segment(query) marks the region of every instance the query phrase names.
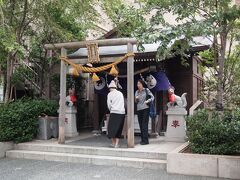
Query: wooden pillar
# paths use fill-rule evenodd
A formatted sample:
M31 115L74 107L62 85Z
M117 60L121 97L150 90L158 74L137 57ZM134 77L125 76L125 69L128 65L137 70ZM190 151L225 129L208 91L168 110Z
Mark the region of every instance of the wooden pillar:
M127 130L128 138L128 146L129 148L133 148L134 146L134 57L132 56L130 57L128 57L127 64L127 100L128 98L127 107L127 118L128 132ZM133 52L133 44L129 43L127 45L127 49L128 53L131 52Z
M65 113L66 109L65 105L66 101L66 66L64 62L62 61L61 61L60 78L60 100L59 117L59 134L58 143L60 144L64 144L65 142ZM61 56L66 56L67 54L67 50L65 48L61 48Z
M90 101L89 103L93 103L92 106L91 110L90 111L88 110L90 117L93 117L90 119L94 122L92 122L93 126L93 130L99 130L99 99L98 94L95 93L91 95L94 96L94 101Z

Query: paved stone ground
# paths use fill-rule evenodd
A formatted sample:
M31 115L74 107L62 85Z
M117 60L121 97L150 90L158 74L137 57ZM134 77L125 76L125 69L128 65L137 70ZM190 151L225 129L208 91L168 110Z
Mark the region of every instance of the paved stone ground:
M135 148L129 148L127 149L128 151L145 152L169 153L178 147L182 145L184 143L170 142L165 141L165 137L161 136L157 138L151 138L149 139L150 143L149 145L145 146L140 145L140 138L139 136L135 136ZM103 134L99 136L95 136L90 132L82 132L79 136L70 138L66 138L66 142L65 145L74 146L78 146L104 148L109 148L111 141L105 134ZM29 142L21 143L24 144L30 144L28 145L34 144L49 145L59 147L58 140L53 138L54 139L44 140L36 140ZM125 139L121 139L120 142L121 149L126 149L127 147L127 140Z
M139 169L135 168L115 167L103 166L69 163L56 162L44 161L33 160L13 159L6 158L4 159L0 159L0 180L92 180L96 179L107 180L220 180L220 179L204 177L185 176L181 175L171 175L166 173L166 171L162 170Z
M103 147L109 147L109 146L111 142L111 140L107 138L107 136L103 134L98 136L93 136L83 139L82 139L75 141L67 143L65 144L73 145L82 146L86 146ZM121 148L127 148L127 140L122 138L123 139L120 139ZM140 138L139 136L135 136L135 145L139 144L140 142Z

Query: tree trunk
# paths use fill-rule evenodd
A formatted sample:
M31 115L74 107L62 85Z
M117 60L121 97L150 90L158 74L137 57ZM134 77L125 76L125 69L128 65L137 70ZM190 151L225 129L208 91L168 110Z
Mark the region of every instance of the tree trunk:
M216 109L220 111L223 111L224 106L223 99L223 92L224 94L223 85L224 69L225 55L226 51L227 33L224 32L220 34L221 43L220 50L220 56L218 58L218 63L219 67L218 70L217 87L217 92L216 105Z
M11 69L12 62L11 64L12 58L12 57L11 53L8 54L7 63L7 70L6 68L7 73L6 78L6 87L4 99L4 102L7 103L9 102L10 93L11 89L11 71L12 67Z
M44 87L43 89L44 79L43 81L44 77L44 73L43 69L44 68L40 69L40 76L39 74L40 78L40 82L39 83L40 87L40 91L39 95L42 99L43 97L44 92L43 94L44 89L43 91Z
M12 100L13 90L14 87L12 86L11 85L10 96L9 100Z

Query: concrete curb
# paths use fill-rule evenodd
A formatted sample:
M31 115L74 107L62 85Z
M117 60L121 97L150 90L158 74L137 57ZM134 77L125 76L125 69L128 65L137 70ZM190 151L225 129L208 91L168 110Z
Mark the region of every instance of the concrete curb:
M166 168L166 160L145 159L137 158L118 157L108 156L91 155L81 154L62 153L48 152L36 151L14 150L10 150L12 151L7 151L7 157L11 158L32 159L38 160L57 161L62 162L81 163L85 164L102 165L125 167L143 168L145 167L151 169L158 169L165 170Z
M166 153L156 152L133 151L133 149L110 148L100 147L77 146L71 145L48 144L27 144L22 143L24 144L16 144L14 150L38 151L47 152L64 153L73 154L97 155L102 156L125 157L132 158L153 159L166 160L167 158L167 151Z
M240 156L215 155L196 154L184 153L180 153L182 152L187 148L189 144L185 142L185 144L179 147L167 155L167 172L170 173L188 175L206 176L222 178L239 179L240 179Z
M14 148L14 143L12 142L0 142L0 159L6 157L6 151L11 150Z

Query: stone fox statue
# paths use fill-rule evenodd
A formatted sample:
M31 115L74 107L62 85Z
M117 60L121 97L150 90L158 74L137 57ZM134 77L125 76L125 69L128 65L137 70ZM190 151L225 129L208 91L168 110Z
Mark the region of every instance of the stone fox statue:
M187 93L183 93L181 97L174 94L174 89L172 86L171 89L170 87L168 91L169 95L169 101L167 105L169 107L181 107L185 108L187 106L187 102L186 97Z

